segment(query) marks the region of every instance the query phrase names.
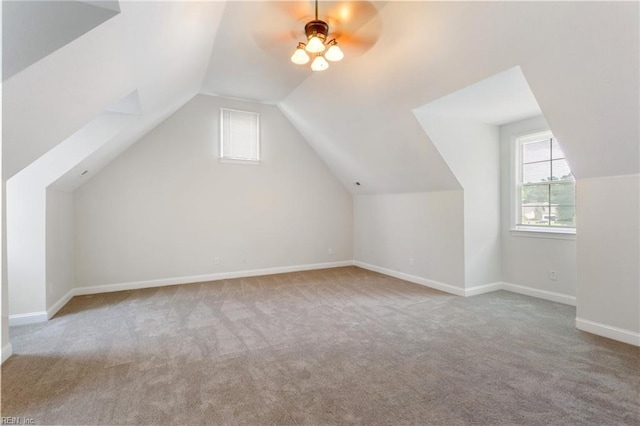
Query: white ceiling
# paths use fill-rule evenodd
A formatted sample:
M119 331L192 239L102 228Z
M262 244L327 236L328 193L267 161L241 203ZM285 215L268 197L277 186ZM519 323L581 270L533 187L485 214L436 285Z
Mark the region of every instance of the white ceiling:
M3 176L8 178L81 129L94 118L115 105L132 92L137 92L140 110L139 118L119 136L117 153L125 149L195 95L200 89L224 6L222 2L127 2L120 2L121 12L3 82ZM94 164L103 165L114 155L111 150L111 157L106 156Z
M277 104L313 73L308 66L294 66L289 59L299 42L304 41L304 23L313 18L314 6L313 1L232 1L227 3L211 56L209 67L202 85L201 93ZM327 21L330 25L329 38L336 37L346 56L342 62L331 64L336 69L348 67L350 62L372 47L379 35L381 23L377 10L387 2L351 1L320 1L319 6L319 18ZM360 37L355 36L369 22L372 30Z
M518 66L536 99L526 93L524 80L496 78L509 86L498 90L491 79L468 96L469 106L459 111L498 124L534 113L536 101L571 161L572 171L579 178L638 173L639 168L638 82L639 78L638 3L466 2L390 2L379 10L383 28L380 38L372 49L339 72L328 71L308 78L279 105L346 186L356 193L410 192L452 189L460 186L412 114L412 110ZM483 111L482 100L490 89L497 90L501 99L508 99L509 88L516 90L506 105L487 102ZM362 187L353 188L352 181L363 181ZM508 108L514 108L513 114L503 115ZM445 111L447 99L439 104Z
M533 94L530 89L526 80L519 67L515 67L500 73L431 102L414 110L413 112L445 118L453 118L495 125L501 125L540 115L541 111Z
M336 175L354 194L458 189L459 184L411 112L425 104L437 105L440 113L466 114L497 125L533 112L531 95L523 95L523 80L494 76L519 66L541 110L571 161L573 172L579 178L638 173L639 167L639 14L639 3L575 2L362 2L362 16L346 26L352 39L369 42L362 44L344 42L345 60L318 74L293 65L289 60L305 16L292 14L291 3L269 2L212 2L120 2L120 13L7 79L3 85L3 158L5 178L11 175L83 127L86 123L133 92L138 92L141 113L139 119L118 137L117 149L98 150L92 160L98 169L199 91L276 103ZM450 94L488 79L470 95ZM486 102L490 91L509 101L499 105ZM310 7L311 1L293 3L296 11ZM335 10L339 5L321 2L320 9Z
M116 15L119 11L97 6L95 1L91 4L75 1L3 1L2 8L3 23L2 54L2 80L6 79L53 52Z

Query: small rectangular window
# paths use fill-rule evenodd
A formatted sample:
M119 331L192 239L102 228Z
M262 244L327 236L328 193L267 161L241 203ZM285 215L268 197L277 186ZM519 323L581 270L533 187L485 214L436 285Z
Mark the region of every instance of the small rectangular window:
M518 201L516 211L516 224L518 228L529 227L575 229L575 181L564 155L557 141L549 131L538 134L523 136L517 139L518 154L517 158L516 197Z
M229 160L248 161L256 162L260 160L259 127L259 113L242 111L221 108L220 131L220 158Z

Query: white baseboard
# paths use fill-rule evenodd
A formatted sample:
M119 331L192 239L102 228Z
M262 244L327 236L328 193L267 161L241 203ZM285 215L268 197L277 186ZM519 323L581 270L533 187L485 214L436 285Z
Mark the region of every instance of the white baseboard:
M626 343L636 346L640 346L640 333L618 328L580 318L576 318L575 322L576 328L583 331L601 336Z
M0 355L0 364L4 363L12 354L12 347L11 343L8 343L0 349L1 354Z
M502 282L496 282L467 288L465 288L464 292L464 296L467 297L478 295L495 291L503 289Z
M45 322L51 318L65 305L69 302L74 295L76 295L75 289L71 289L69 292L45 311L9 315L9 326L18 326L31 324Z
M80 287L71 290L57 302L46 311L12 315L9 316L9 325L13 326L44 322L51 318L67 303L75 296L163 286L184 284L285 273L350 266L354 265L358 267L459 296L469 297L498 290L504 290L569 305L576 306L576 297L504 282L497 282L464 289L436 281L358 261L340 261L336 262L280 267L183 277L95 286ZM576 318L576 327L580 330L627 343L636 346L640 346L640 333L614 327L579 318ZM1 363L12 355L12 347L9 343L1 348Z
M75 296L130 290L164 286L175 285L239 278L295 272L350 266L354 263L350 260L325 263L300 265L231 272L153 280L93 286L79 287L71 290L46 311L9 315L9 326L17 326L45 322L52 317Z
M42 311L38 312L35 312L20 314L9 315L9 326L18 326L44 322L48 321L48 315L46 311Z
M76 293L75 289L71 289L68 293L50 307L47 310L47 319L51 319L59 310L71 300Z
M577 302L576 297L564 294L552 292L524 286L503 282L501 284L501 288L508 291L529 296L564 304L572 306L576 306Z
M79 287L75 289L74 295L83 295L112 292L164 286L185 284L240 278L295 272L341 267L354 265L352 261L339 261L336 262L313 264L289 266L250 270L181 277L143 281L92 286Z
M547 291L504 282L496 282L468 288L462 288L397 271L373 265L359 261L354 261L353 264L359 267L414 283L432 288L452 294L467 297L478 295L499 290L503 290L569 305L576 306L576 297Z
M465 289L438 282L413 275L373 265L358 261L354 261L352 265L365 269L417 284L428 287L448 293L460 296L465 296Z

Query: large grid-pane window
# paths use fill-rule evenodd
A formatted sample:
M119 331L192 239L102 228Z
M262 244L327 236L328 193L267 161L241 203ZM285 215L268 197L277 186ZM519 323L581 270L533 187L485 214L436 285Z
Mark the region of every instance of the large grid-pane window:
M520 226L550 227L561 228L575 228L575 181L561 148L551 133L546 132L541 134L522 137L518 139L519 154L518 169L519 184L517 191L518 204L516 222Z
M259 130L259 113L240 111L222 108L221 111L220 129L221 133L220 138L220 155L222 159L248 161L259 161L260 157Z

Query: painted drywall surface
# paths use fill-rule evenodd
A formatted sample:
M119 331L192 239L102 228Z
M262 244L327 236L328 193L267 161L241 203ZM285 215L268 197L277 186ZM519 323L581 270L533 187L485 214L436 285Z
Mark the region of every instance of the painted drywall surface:
M7 198L6 193L6 182L3 178L0 194L1 230L2 237L0 258L1 262L0 266L1 282L2 286L0 292L0 302L1 306L0 317L0 363L7 359L10 355L9 326L8 282L7 269L7 225L6 202ZM0 169L3 167L0 163Z
M464 194L465 287L472 287L501 281L501 253L500 230L499 132L497 126L456 118L436 116L415 111L416 116L435 146L462 186Z
M46 297L46 305L47 309L63 298L73 288L74 280L74 257L73 212L73 193L58 191L48 189L46 193L46 286L47 290Z
M9 310L9 315L37 312L43 312L46 308L45 269L45 226L46 192L39 182L17 176L7 182L7 262L9 295L10 299Z
M640 174L616 177L585 179L577 180L577 222L578 226L577 243L578 265L577 317L586 320L640 334Z
M138 88L145 115L119 142L120 150L137 139L196 93L200 86L224 6L224 2L122 2L122 13L9 78L2 83L3 115L2 177L4 186L6 181L83 126L107 107ZM2 347L8 345L9 286L7 250L3 252L2 309ZM114 149L101 152L111 158L115 157ZM7 231L2 236L2 246L7 247ZM44 297L45 291L43 287L35 298ZM39 269L42 262L38 260L34 265ZM3 226L7 218L3 214ZM58 34L49 34L54 39ZM25 308L26 313L34 309ZM43 244L38 250L44 251Z
M212 46L225 2L145 2L125 1L120 3L121 12L102 24L16 74L3 82L3 174L7 180L34 160L71 135L107 108L137 89L146 122L153 124L144 133L157 124L156 118L165 114L168 107L177 103L181 106L198 92L208 63ZM129 145L138 139L139 133L134 131L128 141ZM55 39L60 35L54 32L46 35ZM90 5L81 5L86 8L99 9Z
M64 256L54 245L48 245L46 241L47 225L58 226L55 220L48 222L47 187L116 136L131 123L136 120L135 116L107 112L98 116L81 129L37 159L10 179L7 184L8 193L7 198L8 231L7 236L8 259L9 315L27 314L46 311L47 306L58 301L52 299L52 295L68 291L63 279L59 279L61 270L68 269L69 259L59 265L48 260L51 256ZM47 280L49 266L55 266L54 275L57 279ZM56 287L62 285L61 290Z
M401 194L363 195L354 197L354 260L395 271L402 272L422 278L461 288L465 286L464 267L463 195L461 190L436 192Z
M576 242L571 236L545 235L511 231L515 224L513 182L515 173L513 159L515 155L515 137L550 130L543 116L536 117L500 126L501 186L501 215L502 263L502 281L509 283L571 296L576 296L577 275ZM550 270L557 271L557 281L550 280ZM583 230L583 224L578 220L579 229Z
M5 21L4 25L5 29L3 40L3 63L2 78L5 80L35 62L46 56L117 14L117 11L77 1L8 1L3 4Z
M276 107L263 104L199 95L75 191L74 206L76 261L76 285L80 287L295 265L352 260L352 199L350 195ZM221 163L218 153L220 107L260 112L262 162L258 165Z
M367 186L349 188L355 193L416 192L452 188L451 174L441 173L443 160L429 153L434 149L420 136L421 130L407 124L405 117L412 109L515 66L521 67L540 106L557 136L566 142L566 152L574 161L573 168L579 178L638 172L638 73L639 3L631 2L388 2L380 9L383 25L377 43L364 55L354 56L344 47L345 59L323 73L317 73L304 80L282 103L300 127L308 129L309 141L345 184L370 176L374 177Z

